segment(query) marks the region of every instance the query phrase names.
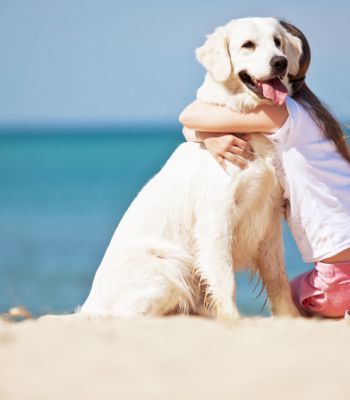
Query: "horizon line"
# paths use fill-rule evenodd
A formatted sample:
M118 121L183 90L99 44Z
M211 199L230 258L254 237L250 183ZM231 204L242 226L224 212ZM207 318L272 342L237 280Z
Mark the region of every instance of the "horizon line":
M0 122L0 135L12 133L35 133L40 134L60 132L79 133L91 133L97 130L101 130L107 132L115 131L115 133L129 132L136 133L136 131L142 133L142 130L154 129L158 132L162 129L170 129L172 130L181 128L183 126L176 120L136 120L102 121L94 120L96 121L76 120L72 121L62 120L56 120L54 121L23 121Z
M146 119L144 120L95 120L91 121L87 120L64 120L10 121L0 121L0 135L12 133L37 133L39 134L70 131L70 133L91 133L97 129L110 132L121 133L126 131L134 133L143 129L154 129L158 131L161 129L178 129L182 127L182 124L176 119L172 120L168 119L156 119L152 120ZM346 129L350 129L350 117L338 119L341 125Z

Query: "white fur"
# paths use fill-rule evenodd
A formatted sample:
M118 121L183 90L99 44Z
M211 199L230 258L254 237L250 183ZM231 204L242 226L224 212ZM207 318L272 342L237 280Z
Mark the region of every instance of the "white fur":
M267 288L274 314L296 314L284 269L281 232L281 191L277 181L273 161L273 145L262 135L255 135L252 144L257 155L255 160L244 170L231 166L229 175L221 168L201 144L185 143L179 146L157 175L148 182L132 203L119 224L94 279L91 292L78 313L82 317L162 315L174 312L194 312L226 319L235 319L239 316L235 302L235 284L233 271L249 267L258 272ZM205 101L226 105L242 111L256 107L262 101L247 91L237 79L233 71L243 66L259 75L267 74L266 64L276 50L263 42L270 35L277 32L287 41L286 33L276 20L266 18L233 21L226 26L219 28L197 52L197 56L209 72L197 96ZM242 35L261 37L262 49L257 61L248 59L237 50Z
M274 18L242 18L230 22L223 27L216 29L214 33L208 36L204 45L195 50L198 61L202 63L207 71L204 83L197 91L197 97L200 101L221 105L244 112L256 108L258 102L269 102L258 98L241 81L237 76L240 71L244 70L259 80L266 80L270 78L271 71L270 61L273 56L285 56L288 61L288 70L282 82L291 90L287 74L296 75L298 70L299 60L302 50L302 44L300 39L292 35ZM257 45L253 52L242 47L242 44L250 40ZM276 47L272 39L277 36L282 42L281 48Z

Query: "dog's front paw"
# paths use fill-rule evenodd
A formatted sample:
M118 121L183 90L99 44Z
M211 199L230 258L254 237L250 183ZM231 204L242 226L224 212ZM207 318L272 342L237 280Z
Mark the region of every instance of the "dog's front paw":
M222 322L230 322L238 320L240 317L239 311L238 311L237 307L234 306L229 309L224 309L223 307L217 306L216 309L216 319Z

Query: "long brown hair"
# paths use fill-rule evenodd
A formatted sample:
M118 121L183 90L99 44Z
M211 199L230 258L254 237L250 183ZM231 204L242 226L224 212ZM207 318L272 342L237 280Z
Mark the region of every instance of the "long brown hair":
M303 33L293 25L280 19L280 24L290 33L300 39L302 43L302 55L299 62L299 72L294 76L290 76L290 81L292 84L293 95L291 96L297 101L304 106L323 133L325 137L334 142L338 152L350 163L350 153L344 133L341 128L339 123L326 107L308 87L305 82L305 76L311 60L311 52L309 44Z

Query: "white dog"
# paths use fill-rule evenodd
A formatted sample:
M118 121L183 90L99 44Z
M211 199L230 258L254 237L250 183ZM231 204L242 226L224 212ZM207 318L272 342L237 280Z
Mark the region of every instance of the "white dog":
M274 314L298 315L291 298L288 281L284 269L281 228L281 190L278 184L273 163L273 144L260 133L251 142L257 156L244 171L232 166L230 174L225 173L203 146L196 143L185 143L179 146L157 175L148 182L132 203L119 224L94 279L90 294L79 311L80 316L119 316L162 315L175 312L208 314L218 318L236 319L239 315L235 302L234 270L250 267L258 272L267 289ZM288 74L295 75L298 70L298 62L302 52L300 39L292 35L274 18L249 18L235 20L216 30L196 52L197 57L207 70L206 80L198 92L198 100L223 105L242 112L253 109L263 102L282 103L289 87Z

